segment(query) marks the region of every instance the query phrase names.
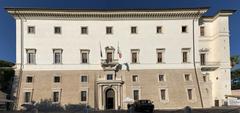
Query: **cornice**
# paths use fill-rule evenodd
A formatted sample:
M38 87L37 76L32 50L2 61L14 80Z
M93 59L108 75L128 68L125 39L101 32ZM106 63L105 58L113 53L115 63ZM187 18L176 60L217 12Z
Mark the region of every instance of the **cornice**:
M19 18L24 17L25 19L40 18L47 18L52 19L50 18L59 19L64 19L68 18L75 19L126 19L137 18L135 19L144 18L150 18L154 19L163 18L194 18L199 17L204 13L206 12L208 8L187 8L167 9L103 9L98 9L100 10L94 9L95 10L87 9L89 10L83 9L59 9L39 8L5 8L8 12L16 18Z

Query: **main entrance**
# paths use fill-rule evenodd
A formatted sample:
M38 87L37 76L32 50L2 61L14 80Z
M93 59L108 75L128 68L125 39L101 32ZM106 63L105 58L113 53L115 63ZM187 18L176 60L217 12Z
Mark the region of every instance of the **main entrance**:
M107 109L114 109L115 108L114 104L115 106L115 100L114 102L115 98L115 95L114 90L110 88L111 89L107 89L106 91L106 95L105 93L106 97L105 96L106 101L105 99L106 105L105 104L106 108Z

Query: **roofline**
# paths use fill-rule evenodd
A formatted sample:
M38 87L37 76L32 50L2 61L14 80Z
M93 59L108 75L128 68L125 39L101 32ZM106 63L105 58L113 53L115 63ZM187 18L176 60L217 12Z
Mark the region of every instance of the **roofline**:
M215 15L211 16L202 16L203 20L208 21L214 21L217 17L222 16L230 16L234 14L237 10L231 9L226 9L218 11Z
M50 8L34 7L5 7L4 9L8 11L9 10L28 10L37 11L35 10L42 11L83 11L83 12L85 11L90 12L88 11L100 12L117 11L115 12L122 11L131 11L129 12L133 11L135 12L137 11L141 12L142 11L165 11L172 10L170 11L175 10L194 10L192 9L199 10L207 10L211 7L193 7L177 8Z

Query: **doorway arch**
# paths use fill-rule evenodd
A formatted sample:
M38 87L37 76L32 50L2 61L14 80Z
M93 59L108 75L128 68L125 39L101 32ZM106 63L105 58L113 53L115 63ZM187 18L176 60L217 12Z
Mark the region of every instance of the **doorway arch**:
M114 109L115 107L115 93L113 89L111 88L110 88L106 90L105 95L105 103L106 109Z

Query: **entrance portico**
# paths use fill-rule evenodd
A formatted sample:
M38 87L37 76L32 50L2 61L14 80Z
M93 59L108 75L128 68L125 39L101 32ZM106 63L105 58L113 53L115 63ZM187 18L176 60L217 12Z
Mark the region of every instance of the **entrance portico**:
M124 83L120 80L110 80L112 81L104 80L99 80L98 82L97 80L98 88L98 106L100 110L109 109L117 109L122 106L122 83Z

